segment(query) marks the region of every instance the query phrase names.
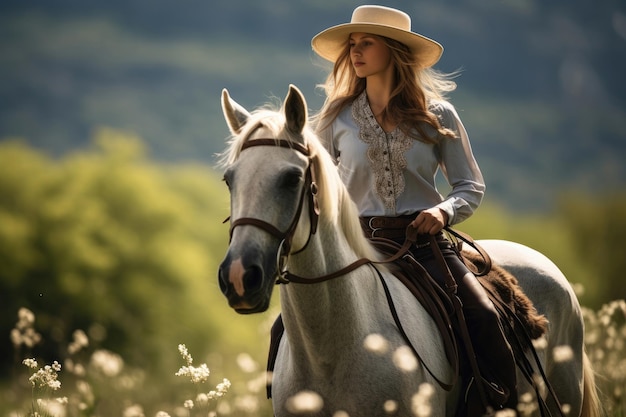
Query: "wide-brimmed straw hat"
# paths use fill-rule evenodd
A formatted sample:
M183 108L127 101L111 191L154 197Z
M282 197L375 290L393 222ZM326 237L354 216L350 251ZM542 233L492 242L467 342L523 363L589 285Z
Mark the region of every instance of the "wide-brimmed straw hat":
M443 47L437 42L427 37L411 31L411 20L409 15L399 10L387 7L375 5L364 5L356 8L353 12L350 23L341 24L327 29L314 36L311 42L313 50L324 59L335 62L345 47L351 33L368 33L387 37L407 45L413 53L421 67L425 68L434 65L440 58L443 52Z

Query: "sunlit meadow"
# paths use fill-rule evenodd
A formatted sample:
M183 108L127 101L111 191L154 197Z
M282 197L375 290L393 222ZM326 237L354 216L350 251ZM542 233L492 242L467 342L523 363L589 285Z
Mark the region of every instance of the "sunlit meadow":
M16 369L9 386L3 387L1 412L8 417L58 417L103 416L145 417L148 410L154 410L154 404L142 404L142 391L146 385L146 371L129 367L120 355L105 349L90 346L90 339L85 331L78 329L73 333L73 339L66 348L67 356L62 362L42 363L39 359L28 356L35 346L45 342L37 331L35 313L25 308L18 310L16 323L9 336L15 349ZM269 401L265 399L265 381L264 364L258 364L247 352L236 355L237 382L224 378L214 378L208 363L195 364L186 344L171 347L174 355L177 350L182 365L171 373L181 380L168 403L159 403L158 410L151 413L154 417L237 416L272 416ZM606 416L626 416L626 402L623 397L626 386L626 301L618 300L605 305L596 311L583 307L586 330L586 349L597 374L596 378ZM392 355L394 362L399 368L408 370L418 366L411 354L400 349L390 353L388 343L382 336L374 334L364 340L364 348L375 355ZM287 407L293 414L312 415L323 408L323 398L315 392L304 391L289 399ZM413 397L411 407L413 417L430 417L433 388L423 383ZM530 394L523 392L520 396L519 416L529 416L537 410ZM564 347L559 347L552 353L557 361L571 360L571 351ZM399 407L390 399L384 405L381 415L394 416ZM496 417L505 417L514 415L510 409L496 413ZM332 417L350 417L345 411L337 410ZM564 415L569 415L569 406L563 405ZM537 348L542 348L540 341Z

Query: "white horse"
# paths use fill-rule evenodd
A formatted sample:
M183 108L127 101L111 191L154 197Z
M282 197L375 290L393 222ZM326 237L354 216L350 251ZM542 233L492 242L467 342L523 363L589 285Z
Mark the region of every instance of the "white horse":
M219 284L231 307L241 314L262 312L268 308L277 276L298 277L309 285L295 281L281 287L280 300L285 332L280 343L273 378L273 408L277 417L303 414L318 416L379 416L384 415L441 417L454 415L459 391L441 387L454 381L453 371L445 355L441 336L431 317L402 284L381 266L369 264L343 269L359 259L380 259L379 255L363 235L358 218L358 213L329 156L308 125L305 99L296 87L292 85L280 111L261 109L250 113L231 99L225 89L222 95L222 107L232 135L222 160L231 197L231 240L226 256L219 268ZM597 416L599 407L592 371L583 347L583 323L579 304L565 277L551 261L536 251L512 242L491 240L480 242L496 262L515 275L539 312L550 320L546 346L538 351L548 378L568 416ZM409 349L392 316L384 287L391 295L403 328L419 358ZM564 348L570 355L562 362L551 354L553 348ZM553 415L560 415L554 402L547 399Z

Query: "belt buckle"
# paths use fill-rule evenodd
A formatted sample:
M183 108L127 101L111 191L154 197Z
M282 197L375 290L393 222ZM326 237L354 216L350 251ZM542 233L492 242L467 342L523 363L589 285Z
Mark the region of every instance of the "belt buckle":
M378 231L384 229L382 228L378 228L373 226L372 222L379 217L370 217L369 221L368 222L368 226L371 231L371 238L376 238L376 237L375 233Z

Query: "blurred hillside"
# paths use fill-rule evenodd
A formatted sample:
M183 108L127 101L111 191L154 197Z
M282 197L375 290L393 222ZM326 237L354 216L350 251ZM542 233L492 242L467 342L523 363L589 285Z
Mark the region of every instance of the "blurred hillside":
M135 133L146 140L152 157L166 161L198 160L213 165L215 153L222 150L227 133L219 105L219 93L225 86L243 106L253 107L285 95L289 82L298 85L306 95L312 111L318 110L323 98L314 86L323 80L326 69L310 50L310 37L326 27L348 21L357 2L348 0L268 1L231 0L227 2L120 0L89 2L74 0L4 0L0 6L0 139L19 137L57 157L87 146L93 130L102 125ZM407 3L389 0L382 3L404 9L412 16L414 30L439 40L446 49L438 68L444 71L463 69L457 93L452 97L471 135L474 148L488 183L488 199L522 211L550 208L555 196L570 189L611 192L626 186L626 82L626 4L617 0L590 2L581 0L525 1L427 1Z

